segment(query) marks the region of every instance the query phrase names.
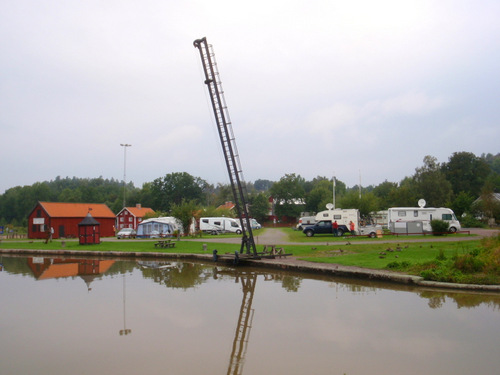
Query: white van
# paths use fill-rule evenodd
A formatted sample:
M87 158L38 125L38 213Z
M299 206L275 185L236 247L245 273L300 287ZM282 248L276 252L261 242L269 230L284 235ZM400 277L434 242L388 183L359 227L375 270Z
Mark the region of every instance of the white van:
M242 234L242 229L240 223L236 219L224 217L201 217L200 220L200 230L208 233L215 234L229 232L238 234Z

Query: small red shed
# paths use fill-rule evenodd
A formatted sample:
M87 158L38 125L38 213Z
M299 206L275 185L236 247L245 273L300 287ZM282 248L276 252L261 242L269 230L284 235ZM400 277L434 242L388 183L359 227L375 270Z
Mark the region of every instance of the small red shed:
M92 217L89 212L86 217L78 224L79 237L79 241L80 245L89 244L100 244L100 223Z

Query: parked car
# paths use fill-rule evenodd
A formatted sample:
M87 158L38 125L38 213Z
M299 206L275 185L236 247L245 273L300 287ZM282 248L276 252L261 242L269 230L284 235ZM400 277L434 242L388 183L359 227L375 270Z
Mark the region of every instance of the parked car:
M136 231L132 228L122 228L117 234L117 239L128 238L136 238Z

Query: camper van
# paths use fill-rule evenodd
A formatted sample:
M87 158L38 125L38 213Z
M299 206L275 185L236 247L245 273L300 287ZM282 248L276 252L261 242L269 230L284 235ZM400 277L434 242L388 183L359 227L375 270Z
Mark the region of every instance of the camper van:
M236 219L225 217L201 217L200 220L200 230L207 233L216 234L229 232L238 234L242 234L242 229L240 223Z
M360 215L358 209L332 209L319 212L315 218L316 222L328 220L332 222L337 220L338 226L339 235L342 236L342 234L349 231L349 224L351 220L355 225L357 231L359 227L359 221Z
M389 229L394 233L418 234L426 232L432 232L431 221L435 219L444 221L448 223L450 232L454 233L461 230L461 226L457 218L452 210L448 208L418 207L395 207L388 210L388 217Z
M346 232L350 232L349 225L351 221L355 224L355 231L357 235L366 235L370 237L375 237L378 232L382 233L382 227L379 225L362 225L360 218L359 209L329 209L318 213L315 217L316 222L316 226L304 226L303 232L309 237L314 236L314 228L321 228L323 225L329 231L324 233L332 233L331 223L336 220L338 224L338 235L341 236Z

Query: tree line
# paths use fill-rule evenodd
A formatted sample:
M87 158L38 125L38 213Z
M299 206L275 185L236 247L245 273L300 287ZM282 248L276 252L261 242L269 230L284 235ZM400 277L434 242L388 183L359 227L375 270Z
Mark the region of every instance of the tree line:
M457 152L452 154L447 162L438 163L436 158L429 155L424 157L422 166L416 168L414 173L399 182L390 182L386 180L378 185L348 187L339 179L335 179L335 207L358 208L364 217L371 212L399 206L415 207L420 198L425 199L428 206L453 208L458 217L468 213L471 218L483 215L500 220L500 204L491 198L493 193L500 192L500 154L484 154L479 157L470 152ZM105 203L115 214L123 208L124 193L127 206L134 206L139 203L144 207L149 207L162 214L168 215L190 211L203 212L203 216L214 215L216 207L233 200L231 186L227 184L210 184L202 178L193 176L186 172L174 172L146 183L139 189L131 181L124 186L123 182L113 179L95 178L57 177L51 181L38 182L30 186L20 186L9 189L0 195L0 225L27 226L27 217L38 201ZM269 211L269 196L273 197L276 203L275 212L278 217L296 218L304 211L315 212L324 210L327 204L333 201L333 179L319 176L309 181L294 173L290 173L275 181L261 179L246 183L250 214L260 221L265 221ZM481 203L474 204L477 198L481 198ZM223 214L230 215L230 211Z

